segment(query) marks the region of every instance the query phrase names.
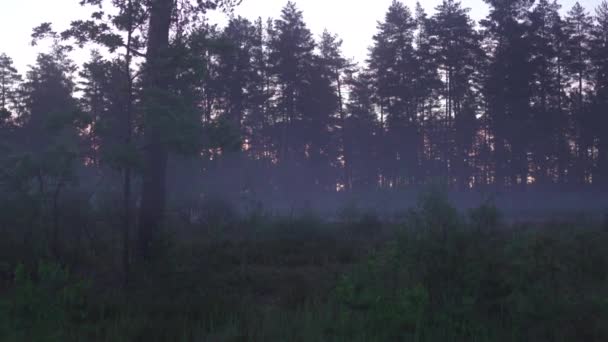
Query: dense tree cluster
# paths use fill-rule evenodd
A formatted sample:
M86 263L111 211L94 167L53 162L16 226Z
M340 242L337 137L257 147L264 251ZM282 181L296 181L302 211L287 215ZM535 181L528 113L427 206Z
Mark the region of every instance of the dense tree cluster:
M214 192L259 198L287 192L304 197L312 193L398 189L440 181L459 191L480 188L512 190L536 187L607 188L608 176L608 1L590 12L578 4L564 14L555 0L487 0L491 12L477 25L459 1L445 0L429 16L419 4L414 10L395 0L379 24L366 62L360 66L343 56L340 38L326 31L316 40L294 2L287 3L278 19L252 21L234 16L224 28L209 24L200 13L235 4L231 1L114 0L112 15L96 10L90 20L75 21L67 31L56 33L48 23L34 29L34 39L49 37L55 41L52 51L41 55L22 79L8 56L0 54L0 142L2 169L0 183L10 194L38 194L43 208L52 208L65 188L106 181L105 191L123 194L125 227L132 225L131 207L140 205L140 226L157 226L165 204L165 179L182 200ZM92 42L107 53L95 52L80 69L66 56L70 49ZM82 5L101 6L101 0L86 0Z

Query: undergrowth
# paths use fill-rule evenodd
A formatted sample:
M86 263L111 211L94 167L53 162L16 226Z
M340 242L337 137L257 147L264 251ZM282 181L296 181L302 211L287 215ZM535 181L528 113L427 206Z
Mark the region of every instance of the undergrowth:
M417 207L404 214L398 223L383 222L371 213L360 214L350 207L343 212L351 218L329 224L309 214L300 217L279 219L263 215L241 219L221 220L222 227L208 230L176 229L159 245L156 262L135 269L129 288L123 289L111 277L116 260L105 258L115 249L110 245L85 255L87 269L68 266L74 262L53 261L41 252L39 263L31 262L32 256L19 263L20 255L8 255L0 264L5 281L0 299L0 341L13 341L604 341L608 340L608 233L601 224L585 223L506 224L502 222L500 212L490 204L462 213L454 209L440 192L434 191L424 196ZM114 240L108 239L99 243L104 246Z

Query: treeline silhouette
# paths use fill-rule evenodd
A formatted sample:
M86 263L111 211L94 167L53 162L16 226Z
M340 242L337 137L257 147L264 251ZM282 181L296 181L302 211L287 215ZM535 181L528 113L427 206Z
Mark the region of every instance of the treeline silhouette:
M81 192L102 185L102 192L122 194L125 213L140 205L140 226L158 226L166 203L164 183L167 178L172 195L197 199L204 193L227 193L256 196L271 193L301 194L400 189L441 181L453 189L606 189L608 182L608 1L589 12L578 3L563 16L558 2L525 0L491 1L489 16L477 24L459 1L446 0L428 15L419 3L414 10L395 0L378 26L366 61L360 65L342 55L340 38L328 32L315 39L295 3L288 2L278 19L252 21L233 16L225 27L208 24L201 12L234 5L234 1L185 2L128 0L115 2L116 15L101 11L102 0L86 0L83 5L101 6L88 20L75 20L67 30L56 33L48 22L34 29L33 40L50 39L54 42L51 52L40 54L23 78L6 55L0 57L0 122L3 194L40 194L49 213L69 187ZM68 58L69 51L93 43L107 53L93 52L90 60L79 68ZM128 228L134 219L127 213L124 224ZM132 193L141 187L137 203Z

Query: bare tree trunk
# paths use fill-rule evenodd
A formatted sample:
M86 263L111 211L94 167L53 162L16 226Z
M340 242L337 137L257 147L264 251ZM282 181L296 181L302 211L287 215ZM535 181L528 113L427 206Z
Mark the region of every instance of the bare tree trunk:
M144 139L145 147L141 205L139 215L138 249L140 257L144 260L151 260L151 244L161 226L164 215L166 196L166 172L168 153L166 144L163 140L163 130L160 118L164 115L162 105L162 98L167 96L169 72L167 62L167 51L169 47L169 35L172 13L174 5L173 0L152 0L150 6L150 13L146 62L144 74L144 93L146 104Z

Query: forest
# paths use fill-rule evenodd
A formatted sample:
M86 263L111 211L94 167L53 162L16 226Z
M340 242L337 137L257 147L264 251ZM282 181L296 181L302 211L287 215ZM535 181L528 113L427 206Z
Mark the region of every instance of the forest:
M0 341L606 341L608 331L608 237L608 0L591 9L578 4L564 9L557 0L485 0L490 10L484 20L473 21L465 1L444 0L429 14L419 2L413 6L394 0L379 21L365 60L357 62L342 52L342 38L328 31L314 36L296 2L288 1L277 18L251 20L232 14L242 0L74 0L92 12L59 31L48 21L32 29L31 43L50 46L22 75L0 45ZM212 11L224 11L229 16L226 25L213 24L206 17ZM69 56L89 48L89 59L79 65Z

